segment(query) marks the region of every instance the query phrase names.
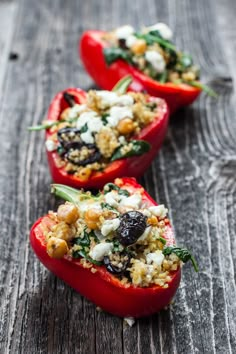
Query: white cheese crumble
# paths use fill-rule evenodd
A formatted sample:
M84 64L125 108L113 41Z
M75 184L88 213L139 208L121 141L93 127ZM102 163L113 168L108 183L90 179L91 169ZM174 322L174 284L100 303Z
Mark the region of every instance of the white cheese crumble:
M101 119L100 118L97 118L93 119L87 122L88 130L91 132L99 132L104 126L104 125Z
M126 322L131 328L135 323L135 319L132 317L128 317L124 318L124 320L125 324Z
M149 207L148 210L154 215L161 219L164 219L166 216L168 212L168 209L162 204L163 205L153 206Z
M114 218L116 219L107 220L106 219L102 225L101 230L102 235L105 236L109 235L112 231L114 231L119 227L120 223L120 222L119 218Z
M117 105L128 106L132 106L134 102L134 101L133 97L127 94L125 95L118 96L117 102L116 103Z
M164 256L161 250L157 250L156 252L153 252L146 255L146 260L148 265L149 264L153 263L157 265L157 266L161 266L164 259Z
M164 59L161 54L155 51L151 50L145 52L145 58L152 66L158 73L160 73L164 71L166 65Z
M167 40L171 40L173 36L173 33L171 29L164 23L159 22L149 27L148 28L149 31L153 31L157 30L159 32L163 39Z
M140 193L136 193L128 197L122 197L121 200L120 204L121 206L130 207L134 209L139 209L142 201L142 195L141 197Z
M57 144L52 140L49 139L45 141L45 144L47 151L51 152L56 150L57 148Z
M94 138L89 130L88 130L85 132L80 134L81 139L87 144L93 144L94 142Z
M106 193L104 198L106 203L113 207L117 207L119 204L117 198L118 194L113 191L110 191L112 192Z
M131 35L126 38L126 42L125 42L127 47L129 48L133 46L136 42L137 41L137 37L133 36L135 35Z
M110 110L110 115L108 118L107 116L108 126L114 127L117 126L118 122L124 118L128 118L127 117L132 119L133 117L133 113L131 109L127 107L125 107L113 106Z
M129 36L135 32L133 27L129 25L125 25L125 26L120 27L115 30L116 37L119 39L125 39L129 37Z
M99 244L98 244L89 252L89 256L93 259L97 261L102 261L104 257L105 256L109 254L112 250L113 246L113 243L104 242Z
M87 107L84 103L83 105L75 104L70 110L68 116L68 118L73 119L75 118L82 112L86 109L87 109Z
M100 97L101 99L101 104L102 108L105 108L113 105L116 104L119 96L114 92L106 91L107 90L103 90L99 91L96 91L96 95Z
M92 119L96 117L98 117L97 113L93 111L87 111L89 112L85 112L81 114L77 121L76 127L79 129L80 129L87 123Z

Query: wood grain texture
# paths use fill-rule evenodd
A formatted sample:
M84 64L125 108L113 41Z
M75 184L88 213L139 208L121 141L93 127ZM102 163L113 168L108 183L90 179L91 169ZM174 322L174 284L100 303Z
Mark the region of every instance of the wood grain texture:
M0 35L0 48L6 48L0 54L0 63L5 62L0 68L0 125L0 143L3 156L0 162L1 214L0 275L0 353L22 353L27 354L50 353L164 353L190 354L195 353L236 353L236 289L235 282L236 260L236 202L235 176L236 172L236 131L235 108L231 101L233 96L233 80L236 76L235 65L235 39L236 27L233 14L235 7L235 1L191 0L151 0L131 2L100 0L80 1L18 0L17 5L13 2L0 2L0 23L9 18L8 36ZM182 282L174 303L169 309L151 317L139 320L132 329L123 324L123 320L105 313L97 312L94 305L76 293L42 267L30 249L28 237L30 227L37 218L56 206L57 201L49 193L50 178L45 155L43 133L27 133L27 127L41 121L54 94L67 86L79 86L86 89L93 84L85 72L77 56L77 40L84 30L94 28L109 29L121 24L130 23L136 26L155 23L157 19L170 24L174 31L177 45L193 54L195 61L201 65L203 82L210 82L219 95L217 100L204 95L191 107L180 111L172 117L166 140L161 151L141 181L156 200L168 205L178 243L192 249L199 263L200 272L196 275L188 264L184 267ZM18 60L6 61L11 50L18 54Z

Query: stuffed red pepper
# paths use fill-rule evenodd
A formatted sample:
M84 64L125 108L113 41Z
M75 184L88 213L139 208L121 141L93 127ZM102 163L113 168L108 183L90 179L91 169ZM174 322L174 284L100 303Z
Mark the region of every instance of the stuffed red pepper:
M90 192L79 191L67 186L59 185L52 185L53 192L68 202L59 206L57 212L52 212L36 221L31 230L30 237L32 248L43 265L81 294L93 302L102 309L116 315L123 317L140 317L153 314L169 304L179 285L181 273L181 265L190 259L197 271L197 266L193 256L185 249L176 246L170 222L167 216L167 209L162 205L158 205L133 178L115 179L115 183L105 184L103 191L94 197Z
M97 84L104 89L108 90L122 77L128 74L133 77L133 81L129 88L134 91L143 91L149 93L150 95L164 98L167 102L172 113L178 108L192 103L198 96L202 89L214 96L213 91L199 81L199 68L194 64L191 56L178 50L172 41L172 31L166 24L158 23L154 26L146 27L139 31L135 31L133 27L128 25L120 27L110 32L98 31L88 31L83 34L79 44L80 55L85 68Z
M46 149L52 177L55 182L81 188L101 188L106 183L112 181L117 177L128 176L141 176L151 163L162 143L166 133L168 122L168 108L164 100L152 97L146 94L129 92L124 94L124 88L131 82L130 78L125 78L115 87L115 91L101 91L91 90L87 93L79 89L71 88L59 93L53 100L50 106L47 120L43 125L29 128L33 130L46 129Z

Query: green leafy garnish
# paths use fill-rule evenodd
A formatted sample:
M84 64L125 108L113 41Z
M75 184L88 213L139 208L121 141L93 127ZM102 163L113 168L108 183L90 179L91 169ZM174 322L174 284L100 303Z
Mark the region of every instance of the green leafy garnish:
M121 95L126 93L128 88L132 81L132 77L129 75L127 75L117 82L115 86L113 87L112 91L117 93Z
M101 115L101 119L104 125L107 125L108 121L107 122L107 117L109 117L109 114L107 113L105 113Z
M104 47L103 52L105 59L107 65L110 66L111 64L119 59L121 59L129 63L130 64L132 64L132 54L127 51L121 48L117 47L111 47L109 48L105 48Z
M107 183L104 187L104 194L105 194L113 190L116 190L117 191L119 195L123 195L129 197L130 195L130 194L127 190L123 189L122 189L116 185L112 183Z
M103 202L101 204L102 209L107 209L115 213L119 214L119 212L113 207L107 203Z
M88 127L87 123L83 126L82 127L80 130L80 133L84 133L88 131Z
M135 33L135 36L140 39L144 39L148 45L152 45L153 43L157 43L161 45L163 47L176 51L176 47L169 41L163 39L160 35L158 31L150 31L150 32L145 34L141 33Z
M65 200L73 203L78 205L82 202L86 200L91 200L92 198L95 202L97 200L102 196L100 195L94 196L90 194L84 192L65 185L59 184L52 184L51 187L51 193Z
M128 144L131 144L131 146L130 150L125 153L122 152L122 151L124 147L122 146L117 149L116 150L111 159L111 161L113 161L124 158L141 155L149 151L151 147L151 145L147 142L143 140L133 140Z
M188 82L184 82L194 87L200 88L202 90L208 94L209 96L217 98L218 96L218 94L212 89L206 85L198 81L186 81Z
M161 237L158 238L158 239L161 243L165 245L167 241L166 240L165 238Z
M191 67L193 64L193 60L191 56L185 53L182 53L181 58L180 56L179 62L183 68L186 68L184 69Z
M71 119L64 120L66 119L54 121L45 121L45 123L44 124L28 127L28 130L31 131L35 131L46 130L58 125L64 122L66 122L70 124L78 120L78 117Z
M88 233L86 229L84 229L83 232L83 237L76 237L74 240L74 245L78 245L82 247L81 248L80 250L73 251L72 255L74 259L75 258L80 258L80 257L84 258L90 262L96 265L102 265L102 262L95 261L95 260L91 258L88 254L88 250L90 246L91 238L92 236L97 242L98 240L94 232L92 231Z
M191 261L195 271L198 272L198 266L196 261L193 255L185 248L178 247L174 246L167 246L169 247L165 247L162 252L165 256L169 255L172 253L176 254L181 261L185 263L190 260Z

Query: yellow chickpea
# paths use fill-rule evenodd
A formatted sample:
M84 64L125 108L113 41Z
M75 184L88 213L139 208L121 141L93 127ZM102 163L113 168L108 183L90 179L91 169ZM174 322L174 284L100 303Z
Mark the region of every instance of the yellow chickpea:
M75 233L75 229L76 228L72 227L63 221L61 221L61 222L54 226L52 228L53 235L57 238L62 239L68 242L69 241L74 237Z
M196 74L193 72L190 71L182 74L182 78L187 81L192 81L196 79Z
M132 48L130 48L133 53L137 55L141 55L142 54L146 51L147 47L147 46L146 42L142 39L138 39L131 47Z
M99 219L102 214L102 212L100 210L96 209L89 209L85 212L84 217L84 219L86 224L88 228L93 230L98 228Z
M68 246L65 240L59 239L55 237L51 237L47 243L47 252L50 257L55 258L61 258L69 251Z
M71 108L69 107L65 109L64 109L61 114L60 117L60 119L64 119L63 120L67 119Z
M147 224L149 224L155 226L158 224L158 221L156 216L153 215L147 219Z
M121 120L120 120L118 124L117 129L118 130L120 134L125 135L129 134L133 132L135 128L134 122L129 118L125 118Z
M59 221L63 221L68 224L72 224L76 222L76 221L79 217L79 213L78 209L74 204L70 203L65 203L67 204L60 205L57 211L57 216Z
M80 180L83 181L87 181L89 178L92 172L92 170L88 168L84 167L85 168L81 168L78 173L79 174L77 174Z

